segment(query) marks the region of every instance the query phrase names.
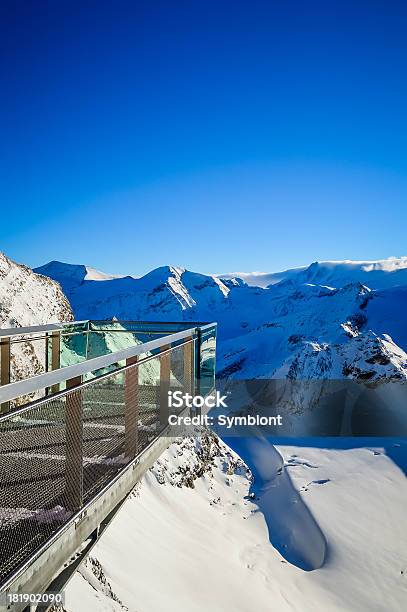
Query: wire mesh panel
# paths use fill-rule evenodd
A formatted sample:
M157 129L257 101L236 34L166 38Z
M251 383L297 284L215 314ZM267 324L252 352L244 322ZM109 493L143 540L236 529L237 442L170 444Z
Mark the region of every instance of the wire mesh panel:
M12 417L0 423L0 556L0 580L5 577L21 563L70 517L71 513L65 498L65 476L66 454L65 413L64 400L47 400L47 402L19 416Z
M194 340L172 348L166 345L158 354L140 361L131 357L123 369L83 383L78 378L67 382L67 390L55 396L51 396L0 420L0 585L23 563L27 560L79 511L99 493L164 430L168 423L168 391L176 389L186 392L192 391L194 370Z

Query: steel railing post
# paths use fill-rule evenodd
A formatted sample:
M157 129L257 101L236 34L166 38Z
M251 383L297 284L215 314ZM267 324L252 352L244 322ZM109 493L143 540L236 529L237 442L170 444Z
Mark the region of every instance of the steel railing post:
M125 433L125 457L132 459L138 454L138 431L139 409L139 369L137 364L138 356L126 359L126 366L134 366L128 368L125 372L125 407L124 411Z
M72 511L77 511L82 507L83 503L83 396L83 391L79 388L75 390L82 382L82 377L78 377L67 381L67 388L71 388L74 390L66 396L65 418L66 436L65 488L65 492L67 508Z
M170 389L170 367L171 352L170 354L171 345L165 345L160 348L161 353L160 358L160 410L159 417L160 427L165 427L168 423L169 410L168 397L168 392Z
M88 321L86 327L86 331L85 329L84 333L86 337L85 348L85 354L86 360L89 359L89 341L91 330L91 323L92 322Z
M57 332L52 332L51 337L51 369L52 371L56 370L60 368L60 356L61 340L60 331L55 331ZM51 393L57 393L60 389L60 385L56 384L51 387Z
M197 332L197 338L196 347L197 345L196 354L195 365L196 371L195 369L196 374L195 385L195 393L200 396L201 392L201 360L202 338L202 334L200 329L198 327Z
M5 337L0 340L0 386L6 385L10 383L10 375L11 371L10 362L11 355L10 350L10 337ZM8 401L0 404L0 414L6 412L10 409L10 402Z
M194 353L194 342L192 337L187 339L184 348L184 365L183 369L184 371L184 393L194 393L193 384L193 375Z

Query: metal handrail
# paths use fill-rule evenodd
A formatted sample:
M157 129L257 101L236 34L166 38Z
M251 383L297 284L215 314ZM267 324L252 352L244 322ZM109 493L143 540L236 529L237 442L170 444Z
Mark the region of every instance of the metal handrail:
M86 361L32 377L28 379L8 384L0 387L0 404L8 402L22 396L24 396L78 377L109 366L116 363L151 351L166 345L172 344L185 338L190 337L197 333L198 327L194 327L180 332L170 334L154 340L112 353L90 359Z
M41 336L28 336L28 334L32 334L56 332L60 332L63 337L78 335L85 335L95 333L115 332L116 333L135 333L136 330L139 333L158 334L165 330L164 328L173 325L179 325L183 323L198 327L203 330L209 327L216 326L216 322L206 323L208 322L184 321L186 322L148 321L117 320L117 324L135 324L157 326L163 326L163 330L148 330L116 329L112 328L100 329L86 329L75 331L64 331L65 327L87 323L108 324L112 322L109 320L82 320L80 321L71 321L54 324L49 324L16 328L8 328L0 329L0 338L9 338L11 344L36 341L49 338L49 335ZM13 337L19 337L19 340L14 340ZM21 339L20 336L25 336Z
M33 326L17 328L6 328L0 329L0 337L11 338L14 336L18 336L25 335L29 333L31 334L45 332L50 332L61 331L65 324L52 324Z
M212 327L217 326L217 322L212 322L208 323L204 323L203 325L199 325L198 328L201 331L205 330Z
M72 332L67 332L63 331L63 328L56 328L56 331L59 331L61 333L61 337L65 338L73 336L80 335L85 336L91 334L103 334L107 332L116 333L142 333L150 335L163 333L160 331L140 331L134 332L133 330L121 329L110 329L110 328L94 330L83 330ZM28 337L24 334L15 334L12 336L4 336L7 338L12 338L9 343L12 345L19 344L27 342L33 342L41 340L46 340L50 338L50 335L35 336L30 336ZM14 339L14 338L20 335L25 337Z
M115 323L126 323L154 325L175 325L186 324L188 323L194 326L218 325L216 322L200 321L160 321L142 320L120 319L115 319ZM91 323L104 324L108 323L112 321L111 319L88 319L90 320L76 321L69 323L63 323L66 324L74 324L90 322Z

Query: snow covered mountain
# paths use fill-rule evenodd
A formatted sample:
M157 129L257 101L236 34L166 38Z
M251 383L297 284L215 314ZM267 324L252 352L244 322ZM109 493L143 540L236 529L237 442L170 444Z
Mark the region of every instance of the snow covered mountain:
M335 261L315 262L308 266L298 267L275 273L256 272L248 273L230 273L217 276L224 279L240 277L249 285L265 287L278 283L283 280L292 280L299 284L312 283L334 287L341 287L348 283L357 281L368 286L373 289L380 289L393 286L407 284L407 257L396 258L392 257L384 260L372 261Z
M194 273L178 267L160 267L137 279L132 277L110 278L104 281L87 278L87 267L53 262L37 270L59 281L70 300L77 319L106 318L153 320L218 321L218 371L221 376L244 378L293 378L300 379L348 377L363 380L389 376L407 378L407 326L404 319L407 308L407 258L370 262L332 262L314 263L307 267L287 271L288 277L266 287L251 286L238 278L221 279L215 276Z
M301 285L288 281L274 286L270 291L272 298L268 304L267 319L261 326L253 327L236 337L225 339L220 348L219 363L224 365L220 374L244 378L293 378L301 380L319 378L335 379L349 377L364 380L390 376L407 378L407 331L403 315L407 307L407 287L374 291L356 282L337 289L306 284Z
M123 277L111 275L100 271L85 265L75 265L63 263L56 261L52 261L47 264L34 270L39 274L57 279L63 288L66 295L72 289L79 285L84 281L100 281L111 280L115 278L123 278Z
M59 284L48 277L37 274L26 266L16 263L0 252L0 328L21 327L73 320L72 309ZM11 372L13 380L21 377L23 371L26 375L43 371L45 359L45 346L43 341L29 342L13 346L11 352Z
M70 305L58 283L46 276L41 276L26 266L13 261L0 251L0 327L4 328L37 325L54 322L71 320L73 316Z
M146 320L192 320L197 316L211 316L228 295L231 282L224 283L215 277L192 273L182 268L166 266L154 270L140 278L129 277L113 278L105 282L88 278L88 268L80 265L76 266L59 262L52 262L35 270L39 273L45 274L58 281L72 304L76 317L80 319L105 319L114 316L119 319Z

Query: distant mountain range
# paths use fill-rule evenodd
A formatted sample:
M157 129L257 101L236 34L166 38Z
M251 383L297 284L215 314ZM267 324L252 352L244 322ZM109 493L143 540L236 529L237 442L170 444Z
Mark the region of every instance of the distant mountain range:
M372 261L333 261L315 262L308 266L297 267L274 273L257 272L247 273L230 273L217 276L224 278L230 278L241 277L247 284L264 287L276 284L283 280L294 280L298 283L311 283L327 285L334 287L341 287L348 283L355 281L368 285L371 289L380 289L397 285L407 285L407 257L396 258L392 257L384 260Z
M302 379L347 377L365 380L391 376L407 378L407 328L405 317L407 310L407 257L372 262L315 262L309 266L262 276L262 286L267 275L267 287L249 284L240 278L194 273L179 267L165 266L153 270L141 278L127 277L111 277L82 265L72 265L54 261L34 270L59 282L68 298L77 319L102 319L114 317L125 320L151 320L218 321L218 372L226 376L245 378L270 377L286 377Z

